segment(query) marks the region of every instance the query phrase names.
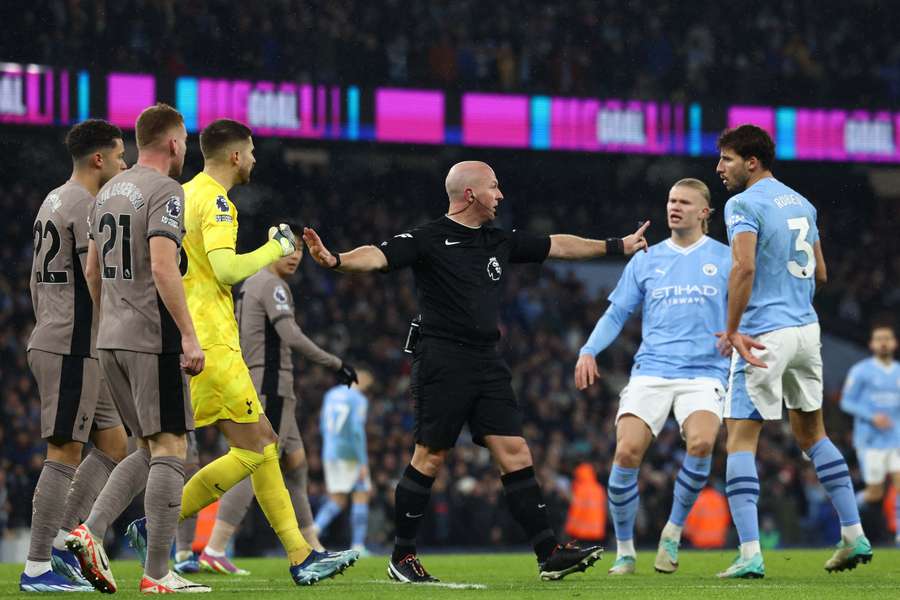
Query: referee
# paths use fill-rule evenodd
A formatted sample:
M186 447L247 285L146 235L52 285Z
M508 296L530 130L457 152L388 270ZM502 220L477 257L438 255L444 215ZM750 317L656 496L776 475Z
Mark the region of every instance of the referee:
M551 528L543 496L535 477L531 453L523 436L522 413L512 390L510 370L494 346L499 339L498 320L503 277L510 263L542 263L546 258L585 259L615 254L631 254L648 246L643 234L649 223L623 239L591 240L569 235L538 236L515 230L508 232L491 225L503 196L493 169L483 162L465 161L452 166L445 180L450 205L446 216L394 236L377 247L366 245L345 253L331 254L313 229L304 228L304 239L314 260L322 266L343 272L392 271L412 266L421 308L420 340L414 350L411 392L415 402L415 451L397 487L395 499L396 541L387 572L393 580L414 583L438 581L423 568L416 554L415 537L429 500L431 484L466 423L475 442L488 448L501 473L505 497L516 521L524 528L533 546L542 580L558 579L591 566L601 555L601 547L560 546Z

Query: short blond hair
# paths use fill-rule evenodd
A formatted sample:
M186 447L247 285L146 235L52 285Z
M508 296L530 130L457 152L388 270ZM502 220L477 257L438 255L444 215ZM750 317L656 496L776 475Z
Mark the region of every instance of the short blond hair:
M169 131L184 124L183 115L170 105L161 102L143 110L137 119L135 127L136 133L136 143L139 150L160 142Z
M694 178L684 178L677 181L672 187L676 187L681 186L690 188L700 193L700 194L705 200L710 210L710 216L714 211L711 205L711 194L707 185L701 180ZM708 218L702 222L702 230L704 234L708 233Z

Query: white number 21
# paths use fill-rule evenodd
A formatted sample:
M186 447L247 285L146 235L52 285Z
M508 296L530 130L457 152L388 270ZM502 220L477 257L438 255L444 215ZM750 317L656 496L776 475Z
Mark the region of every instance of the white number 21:
M799 232L795 244L795 250L806 254L807 259L804 265L800 265L797 261L793 260L788 261L787 268L792 276L803 279L811 278L814 274L816 262L813 248L806 239L810 229L809 220L805 217L792 218L787 220L787 224L790 230Z

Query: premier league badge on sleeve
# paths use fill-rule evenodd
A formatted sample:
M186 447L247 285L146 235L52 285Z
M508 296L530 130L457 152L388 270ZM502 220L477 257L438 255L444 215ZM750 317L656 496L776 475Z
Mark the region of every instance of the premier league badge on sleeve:
M290 310L290 307L288 303L288 298L286 290L280 285L275 287L273 294L273 298L276 304L276 309L284 311Z
M219 194L215 200L217 208L222 212L226 213L229 212L229 209L227 201L225 197Z
M168 199L166 207L166 211L168 215L174 218L178 218L181 213L181 199L177 196L173 195Z
M166 215L162 215L161 222L171 227L176 228L180 228L179 220L178 220L182 212L182 202L181 198L173 194L168 200L165 207Z

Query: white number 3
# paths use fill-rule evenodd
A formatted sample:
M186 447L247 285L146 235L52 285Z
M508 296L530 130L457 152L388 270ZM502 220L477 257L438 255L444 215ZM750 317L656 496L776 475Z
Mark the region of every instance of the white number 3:
M787 224L790 230L799 232L795 244L795 250L806 254L806 258L805 265L800 265L797 261L793 260L788 261L787 268L792 276L803 279L811 278L814 273L816 264L813 248L806 238L809 232L810 227L808 219L805 217L792 218L787 220Z

